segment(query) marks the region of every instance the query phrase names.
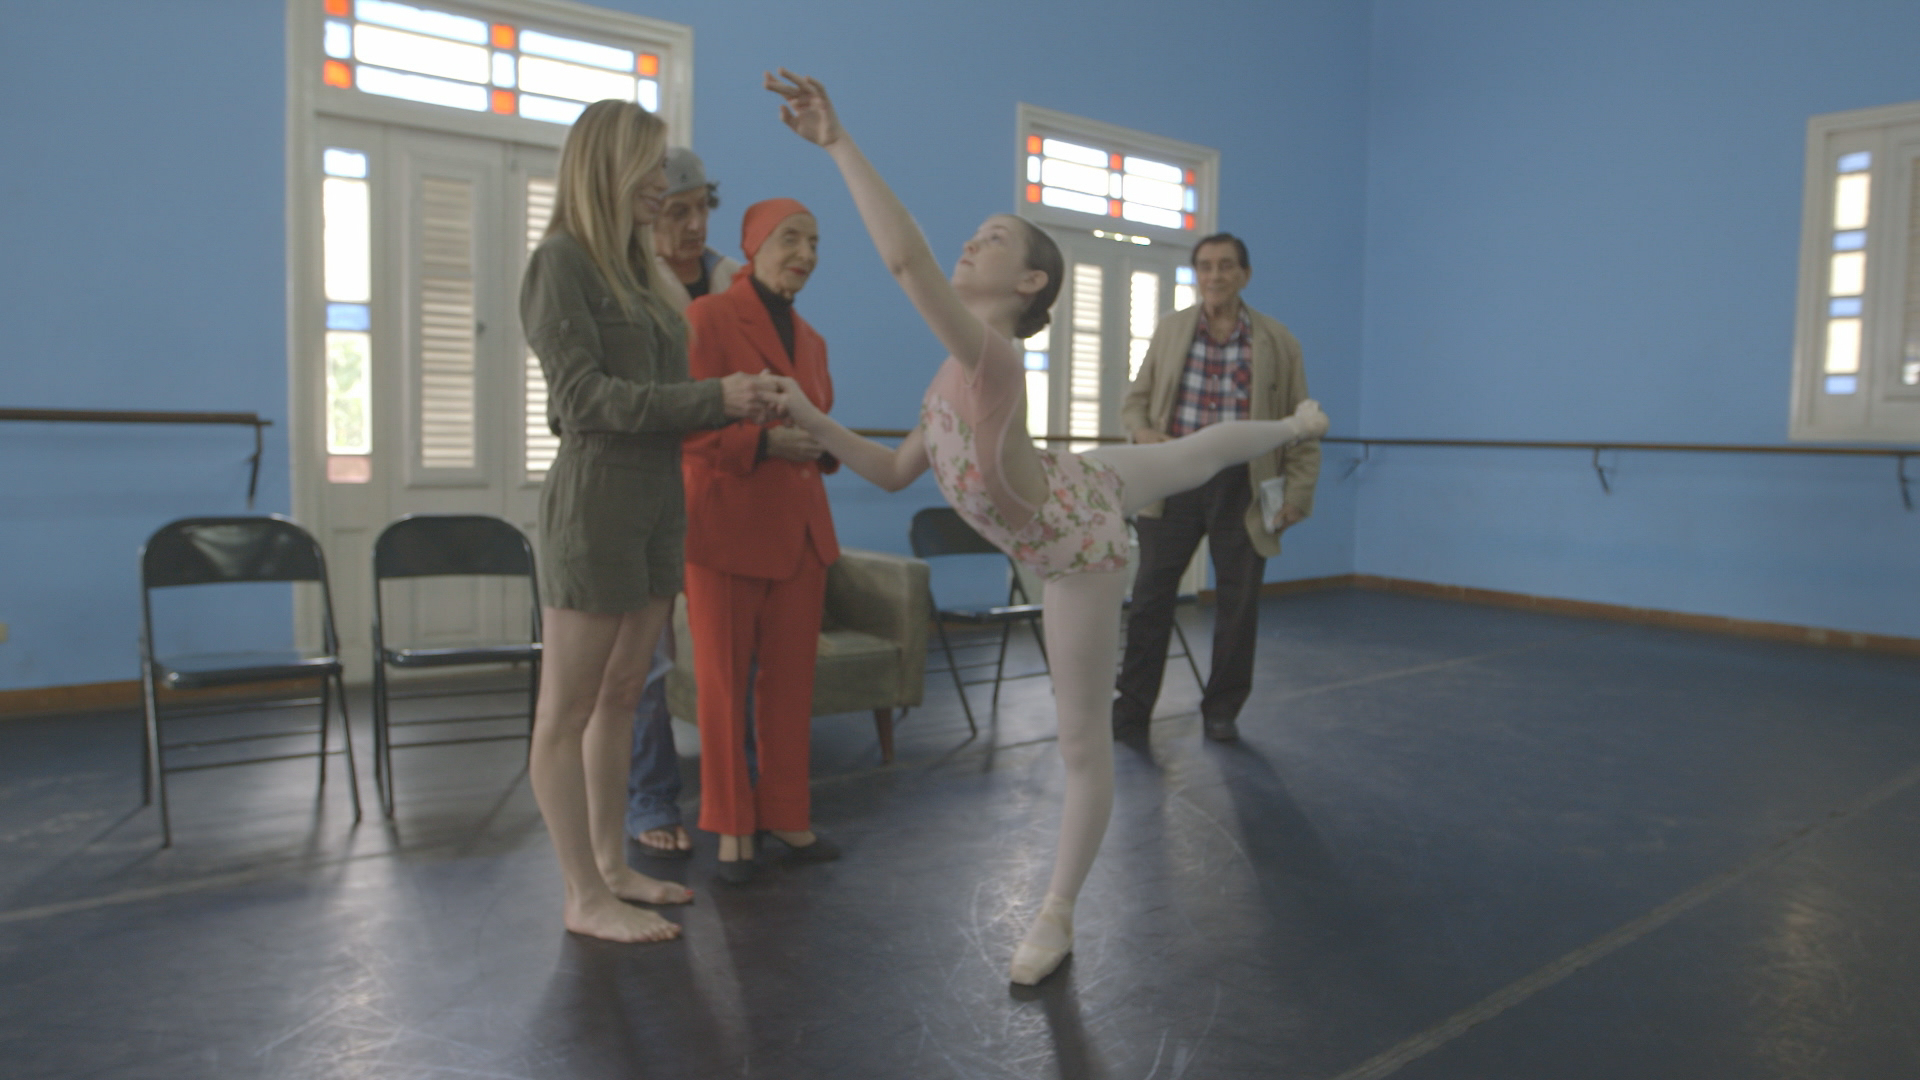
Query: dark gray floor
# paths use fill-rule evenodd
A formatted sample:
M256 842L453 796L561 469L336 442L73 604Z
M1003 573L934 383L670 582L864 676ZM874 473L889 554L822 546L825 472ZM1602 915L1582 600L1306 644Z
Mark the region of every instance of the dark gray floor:
M698 892L682 943L624 948L571 938L557 927L557 874L512 743L404 754L397 825L352 824L338 777L315 809L310 762L176 777L176 847L161 853L153 812L137 812L136 727L127 715L0 723L0 1075L10 1077L1034 1078L1908 1077L1920 1074L1920 716L1920 663L1347 591L1269 601L1256 690L1236 746L1202 743L1191 677L1174 667L1150 744L1120 748L1116 819L1079 909L1078 952L1038 992L1010 991L1004 965L1046 881L1060 789L1044 679L1009 684L993 729L970 742L950 687L938 682L900 731L900 764L880 769L868 720L855 716L816 722L816 820L849 850L836 865L771 864L744 892L714 882L710 839L692 863L666 866ZM1207 611L1184 616L1204 658Z

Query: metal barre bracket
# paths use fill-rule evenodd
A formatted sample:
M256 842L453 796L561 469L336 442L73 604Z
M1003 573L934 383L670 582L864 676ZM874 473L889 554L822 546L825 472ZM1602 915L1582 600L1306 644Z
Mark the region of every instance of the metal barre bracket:
M259 417L257 413L50 409L0 408L0 421L50 422L187 424L247 425L254 429L254 451L249 460L250 470L246 505L249 510L254 508L258 480L263 453L263 428L272 424L272 420Z

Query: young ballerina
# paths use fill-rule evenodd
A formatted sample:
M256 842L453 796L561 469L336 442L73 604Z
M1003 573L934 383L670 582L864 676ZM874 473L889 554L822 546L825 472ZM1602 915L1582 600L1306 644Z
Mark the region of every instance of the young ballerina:
M784 98L780 115L789 128L831 154L886 266L948 353L924 397L919 423L896 449L855 435L811 405L792 380L779 379L781 403L790 417L854 472L890 492L904 488L931 466L945 498L977 531L1043 578L1044 620L1066 783L1061 837L1046 899L1009 965L1012 982L1031 986L1053 971L1072 948L1072 909L1107 827L1114 792L1110 713L1121 606L1128 582L1129 541L1125 519L1142 507L1201 484L1225 467L1325 432L1327 419L1310 399L1283 421L1227 421L1163 444L1102 447L1079 455L1036 449L1025 425L1024 370L1013 340L1038 333L1061 286L1063 260L1055 243L1036 227L1008 214L989 217L967 243L949 281L909 214L844 130L820 81L783 70L764 84Z

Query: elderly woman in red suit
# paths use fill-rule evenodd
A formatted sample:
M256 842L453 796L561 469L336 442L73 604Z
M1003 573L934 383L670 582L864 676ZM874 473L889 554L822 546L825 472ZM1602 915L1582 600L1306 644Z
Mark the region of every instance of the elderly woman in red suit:
M839 467L817 440L792 424L741 422L687 439L683 459L688 515L686 590L692 636L701 741L701 828L720 834L719 877L735 885L752 879L755 834L769 834L805 860L837 858L837 847L811 830L809 778L810 711L827 568L840 554L821 475ZM814 217L795 199L773 199L750 206L742 223L742 245L751 265L726 291L696 299L686 313L691 327L690 368L693 378L767 372L792 377L821 411L832 407L825 342L793 309L793 299L809 279L817 260L818 230ZM745 745L749 725L753 723L758 779L750 778ZM749 715L748 679L757 662Z

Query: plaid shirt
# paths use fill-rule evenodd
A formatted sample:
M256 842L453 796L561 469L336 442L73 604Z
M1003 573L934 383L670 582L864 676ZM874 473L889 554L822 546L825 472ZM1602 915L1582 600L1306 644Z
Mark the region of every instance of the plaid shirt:
M1222 421L1250 419L1251 356L1250 321L1242 305L1234 334L1225 342L1215 342L1208 331L1204 312L1199 320L1180 382L1167 434L1177 438Z

